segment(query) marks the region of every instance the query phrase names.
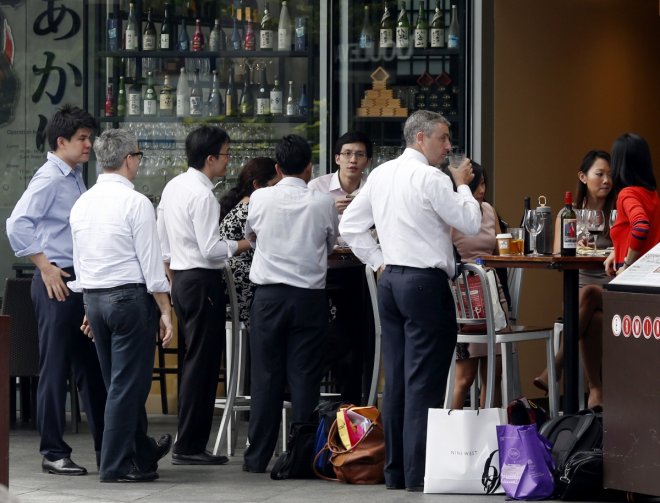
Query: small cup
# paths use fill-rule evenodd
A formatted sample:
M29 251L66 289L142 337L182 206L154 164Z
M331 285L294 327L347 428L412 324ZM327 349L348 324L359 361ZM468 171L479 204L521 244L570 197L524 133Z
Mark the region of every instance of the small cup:
M502 255L512 255L511 247L512 235L509 233L503 233L501 234L497 234L496 238L498 246L499 254Z
M508 231L511 234L512 238L510 245L510 253L513 255L523 255L524 251L524 232L523 228L509 228Z

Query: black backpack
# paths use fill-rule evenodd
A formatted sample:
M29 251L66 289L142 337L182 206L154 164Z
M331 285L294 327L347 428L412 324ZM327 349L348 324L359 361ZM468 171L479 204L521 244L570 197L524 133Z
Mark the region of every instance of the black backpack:
M317 422L302 422L291 424L287 444L287 451L278 458L273 467L270 475L273 480L294 479L315 478L312 466L314 455L314 445L317 427Z
M552 457L556 464L558 474L563 473L565 463L570 456L577 452L603 448L603 437L602 414L587 409L572 415L566 415L555 418L545 423L540 430L540 434L547 438L552 444Z

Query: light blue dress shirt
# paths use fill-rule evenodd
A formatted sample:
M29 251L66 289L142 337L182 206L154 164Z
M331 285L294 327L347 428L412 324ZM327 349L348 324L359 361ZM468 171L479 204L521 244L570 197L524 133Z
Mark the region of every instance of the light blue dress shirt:
M46 163L37 171L6 222L7 234L11 245L17 257L31 256L43 252L51 263L55 263L60 268L73 267L73 246L69 218L71 209L82 193L86 191L82 175L82 166L71 167L53 153L49 151Z

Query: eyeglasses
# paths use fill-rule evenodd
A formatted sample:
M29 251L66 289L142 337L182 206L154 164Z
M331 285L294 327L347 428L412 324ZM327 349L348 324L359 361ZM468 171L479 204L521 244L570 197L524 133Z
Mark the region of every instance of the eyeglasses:
M126 157L130 156L140 158L137 160L141 161L144 155L145 154L141 151L136 151L138 152L128 153Z
M338 154L341 156L345 158L345 159L349 159L354 156L358 159L362 159L367 157L366 153L358 151L358 152L349 151L345 151Z
M230 157L232 155L231 152L223 153L222 152L215 155L216 159L217 158L220 156L225 156Z

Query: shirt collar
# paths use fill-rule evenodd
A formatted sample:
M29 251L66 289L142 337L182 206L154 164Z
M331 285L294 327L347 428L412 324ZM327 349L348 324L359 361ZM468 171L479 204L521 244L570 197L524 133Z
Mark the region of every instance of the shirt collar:
M82 165L78 164L73 168L64 161L53 152L47 152L47 159L55 164L64 176L68 176L71 172L76 171L81 174L82 170Z
M214 184L212 182L202 171L197 169L193 167L189 167L186 173L189 176L196 178L203 184L207 187L212 190L214 188Z
M339 178L339 169L333 173L331 178L328 190L330 191L341 190L343 194L348 194L341 185ZM364 173L362 173L360 183L358 187L358 190L362 188L366 180L366 177Z
M110 182L121 183L126 186L130 188L131 190L134 189L134 184L129 180L125 177L119 174L115 173L101 173L97 179L97 183L106 183Z
M307 183L303 180L297 177L291 176L285 176L275 185L284 185L291 186L306 187Z
M429 164L428 160L424 155L424 154L415 149L408 147L406 147L402 156L415 158L417 160L426 164Z

